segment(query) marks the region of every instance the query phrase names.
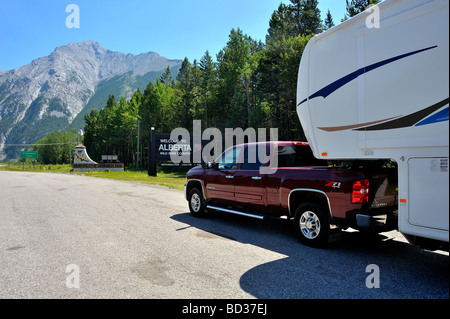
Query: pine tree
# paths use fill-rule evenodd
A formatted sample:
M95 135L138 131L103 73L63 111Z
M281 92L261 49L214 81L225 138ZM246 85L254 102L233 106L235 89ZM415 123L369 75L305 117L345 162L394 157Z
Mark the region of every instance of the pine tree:
M208 51L206 51L204 55L200 60L199 69L201 73L200 92L200 102L201 107L204 111L205 127L209 127L209 125L214 119L214 112L210 112L214 109L215 103L215 94L217 87L217 72L216 65L213 61Z
M370 5L375 5L377 4L381 1L379 0L346 0L346 9L349 17L352 17L366 10Z
M312 34L316 34L321 33L323 29L320 10L318 8L318 0L306 0L304 4L302 17L303 27L304 32L299 35L304 36Z
M159 79L160 80L162 84L173 87L174 85L174 81L172 77L170 68L168 65L164 72Z
M276 11L272 15L269 24L268 34L266 38L267 43L275 42L279 40L284 36L294 34L293 26L294 26L293 20L291 15L291 11L287 5L281 3Z
M98 111L94 109L89 113L84 116L85 121L84 132L84 140L83 142L85 147L92 158L95 154L93 153L98 139L97 129L97 125L99 113Z
M316 34L322 32L322 27L321 14L318 8L318 0L291 0L291 4L289 7L291 14L291 18L292 20L294 33L290 35L297 36L305 36L311 34Z
M107 108L111 108L116 104L116 100L114 95L109 95L107 102L105 107Z
M187 57L183 61L180 69L177 75L176 80L176 86L179 91L180 97L180 110L183 115L183 122L182 127L188 128L192 120L193 96L193 83L192 66Z
M324 27L326 31L334 26L335 26L330 10L328 10L326 16L325 20L324 21Z
M237 30L232 29L229 36L229 40L226 46L219 55L220 58L218 66L218 75L220 83L221 106L225 107L222 111L226 112L227 116L225 123L227 127L238 127L245 128L248 124L249 83L250 71L249 66L251 47L251 42L248 36L243 34L239 27Z

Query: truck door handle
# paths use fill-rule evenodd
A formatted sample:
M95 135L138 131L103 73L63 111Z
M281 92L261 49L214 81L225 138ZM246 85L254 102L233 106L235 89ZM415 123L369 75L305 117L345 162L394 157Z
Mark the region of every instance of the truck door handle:
M225 177L228 179L232 179L235 177L233 176L229 175Z
M251 178L254 180L261 180L262 178L263 177L255 176Z

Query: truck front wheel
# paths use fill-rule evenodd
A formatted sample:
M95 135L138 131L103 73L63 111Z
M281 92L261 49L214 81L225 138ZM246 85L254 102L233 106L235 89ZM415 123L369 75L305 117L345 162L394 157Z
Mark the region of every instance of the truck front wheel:
M202 192L197 188L194 188L190 191L188 199L189 207L191 214L196 217L202 217L206 215L205 204L205 203Z
M330 227L327 215L323 211L319 206L313 203L306 203L299 206L296 210L294 217L294 231L301 242L306 245L316 247L325 245L328 241L328 235Z

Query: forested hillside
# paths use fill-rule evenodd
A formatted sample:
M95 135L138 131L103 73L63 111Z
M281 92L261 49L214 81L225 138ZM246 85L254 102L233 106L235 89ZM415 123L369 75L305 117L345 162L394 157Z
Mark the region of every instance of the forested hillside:
M228 41L214 59L207 50L200 60L189 61L186 57L174 79L169 68L155 81L149 82L144 91L136 90L130 100L110 95L104 108L100 111L94 110L85 115L84 143L91 157L95 160L99 160L102 154L118 154L121 161L127 164L134 163L137 152L137 141L138 121L140 122L141 152L145 166L151 126L155 127L157 133L170 133L174 128L182 127L192 131L192 120L202 120L202 128L215 127L222 131L226 128L278 128L279 140L306 140L296 113L296 99L298 68L304 48L311 37L335 25L329 10L323 22L318 7L318 0L291 0L289 5L280 4L270 19L268 32L264 42L254 39L239 28L231 30ZM363 11L373 0L353 0L347 2L348 17Z

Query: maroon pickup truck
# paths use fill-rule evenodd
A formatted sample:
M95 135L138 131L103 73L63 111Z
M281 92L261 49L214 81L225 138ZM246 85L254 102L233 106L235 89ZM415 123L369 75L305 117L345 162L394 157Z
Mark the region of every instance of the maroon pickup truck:
M237 145L228 149L213 162L195 167L188 172L185 188L185 193L192 215L199 217L205 216L208 211L215 210L262 219L266 217L286 217L293 220L294 231L302 243L312 246L318 246L328 243L335 232L348 227L375 232L389 231L397 228L397 170L394 162L388 161L351 161L329 162L315 159L307 142L268 142ZM266 148L266 154L271 154L270 160L260 162L258 154L261 147ZM263 175L261 167L266 167Z

